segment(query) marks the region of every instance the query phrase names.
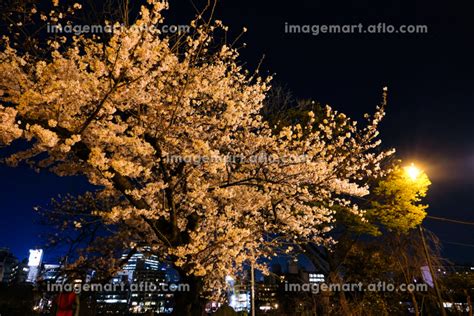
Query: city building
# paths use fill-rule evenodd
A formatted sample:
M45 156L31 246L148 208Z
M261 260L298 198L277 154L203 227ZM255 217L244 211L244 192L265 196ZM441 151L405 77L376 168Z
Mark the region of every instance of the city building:
M11 284L17 281L19 273L19 263L18 259L14 256L8 248L0 248L0 283Z
M157 256L150 253L150 247L143 247L140 251L131 255L122 269L111 282L117 284L126 284L125 288L117 287L117 290L112 292L108 291L99 294L97 300L98 314L141 314L149 312L160 314L172 313L174 304L174 296L173 292L167 291L169 284L175 281L175 277L169 273L169 269L159 261ZM127 259L130 255L124 254L121 259Z
M246 280L250 278L248 276L244 276L240 282L235 282L237 281L230 276L226 277L226 282L228 286L227 299L228 297L229 306L233 308L237 312L249 312L251 308L251 304L250 285Z
M44 264L42 267L40 275L40 279L44 281L53 282L60 282L62 281L60 266L59 264Z
M272 278L264 278L263 282L256 283L255 288L255 301L256 309L258 314L265 313L269 313L275 314L279 307L278 293L280 285L272 280Z
M173 293L166 291L168 283L166 277L166 271L161 268L156 269L155 267L147 264L146 260L139 260L137 263L136 269L133 274L133 286L131 289L130 306L130 311L134 313L141 313L149 311L152 311L156 313L171 313L173 310Z
M97 294L96 303L96 311L98 315L109 314L127 315L129 310L129 295L128 280L126 275L121 275L113 278L110 282L111 285L117 285L109 287L111 290L104 291ZM123 283L127 287L121 286Z
M28 268L29 269L26 281L27 282L35 284L37 280L39 275L40 275L42 262L43 258L43 250L41 249L30 249L29 251Z
M123 266L122 270L119 274L123 275L127 275L129 282L132 282L138 264L140 265L140 269L151 270L161 270L161 265L159 261L157 256L152 254L146 254L150 251L150 247L144 247L141 251L134 254L128 259L127 263ZM122 260L126 259L128 255L123 253Z
M233 308L236 312L249 312L251 308L251 298L250 291L245 287L240 286L235 288L234 293L231 294L229 298L229 306Z

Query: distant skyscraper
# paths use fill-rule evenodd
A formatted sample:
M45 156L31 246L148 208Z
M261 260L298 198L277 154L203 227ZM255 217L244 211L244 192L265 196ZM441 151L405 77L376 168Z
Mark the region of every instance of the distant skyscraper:
M43 256L43 250L41 249L30 249L29 252L30 253L28 261L28 266L29 270L28 273L27 282L32 283L36 283L40 270L42 262Z
M41 279L48 281L58 281L56 280L60 278L60 271L61 273L60 267L62 267L58 264L44 264L43 268L41 272Z
M0 283L5 283L10 284L16 281L19 267L19 263L17 258L11 253L9 249L5 248L0 248Z
M134 274L137 268L137 263L141 265L140 268L146 270L151 270L155 271L162 270L161 265L156 255L148 255L144 254L150 249L148 247L144 247L143 252L138 252L132 255L125 265L124 264L123 271L119 274L123 275L127 275L129 283L132 283ZM125 259L128 255L124 254L121 259Z
M141 252L139 252L133 255L124 267L124 269L128 274L130 282L136 285L153 284L156 286L161 286L168 283L166 267L160 263L156 255L148 253L151 249L148 247L144 247ZM173 293L168 293L160 291L152 291L148 289L141 289L130 292L130 311L133 313L143 313L149 311L162 314L172 312Z
M99 293L97 301L100 313L105 314L123 314L127 312L134 314L142 314L147 312L151 312L161 314L171 313L173 311L174 293L162 291L160 287L171 282L172 275L168 276L168 270L165 265L161 263L156 255L150 253L150 247L144 247L129 257L128 254L123 254L122 259L127 261L117 276L112 279L112 283L127 283L129 286L124 290L113 292L107 292ZM153 288L148 286L153 285Z
M249 284L241 283L243 284L237 283L231 276L227 276L225 280L228 285L228 291L227 295L229 302L229 306L233 308L237 312L249 312L251 308L251 304L250 302L251 298L249 288Z

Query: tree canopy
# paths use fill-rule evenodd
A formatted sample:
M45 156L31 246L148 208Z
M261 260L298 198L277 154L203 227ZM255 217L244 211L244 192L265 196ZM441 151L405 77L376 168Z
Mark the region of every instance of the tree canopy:
M385 98L364 126L327 106L317 113L308 110L306 122L287 125L276 131L262 118L261 111L271 81L245 69L239 60L237 49L229 43L216 44L214 33L226 29L220 21L207 22L200 15L190 23L191 32L178 37L157 33L155 25L163 23L162 10L166 8L166 2L151 0L141 8L140 18L118 29L107 39L91 36L55 37L49 41L50 54L37 56L15 49L8 38L4 38L0 58L0 143L18 150L5 161L14 166L26 161L38 169L47 169L61 176L83 175L97 188L93 195L94 203L80 206L90 211L89 216L72 217L75 229L81 230L99 219L113 232L105 243L103 235L93 247L97 248L119 243L126 250L145 244L186 273L211 281L224 282L224 277L242 268L243 264L285 250L288 243L327 243L332 241L326 233L332 229L335 210L340 208L361 216L361 205L356 198L369 194L368 178L382 176L381 161L393 152L379 149L378 126L384 115ZM388 183L377 190L379 194L389 193L392 187ZM93 260L91 251L82 256L78 262ZM22 151L14 143L24 140L28 148ZM101 263L113 265L119 262L100 257Z

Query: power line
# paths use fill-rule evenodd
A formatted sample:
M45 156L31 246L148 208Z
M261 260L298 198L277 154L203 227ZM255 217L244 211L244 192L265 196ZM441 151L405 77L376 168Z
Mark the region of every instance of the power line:
M455 242L451 242L442 240L442 243L451 244L461 246L470 247L474 248L474 244L470 244Z
M440 217L432 216L427 215L426 217L432 219L442 221L444 221L457 224L470 225L474 225L474 222L470 222L452 219ZM442 242L446 244L450 244L459 246L470 247L474 248L474 244L461 243L457 242L446 241L442 240Z
M471 222L458 220L446 218L433 216L427 215L426 217L431 219L443 221L460 224L469 225L473 225L474 227L474 222Z

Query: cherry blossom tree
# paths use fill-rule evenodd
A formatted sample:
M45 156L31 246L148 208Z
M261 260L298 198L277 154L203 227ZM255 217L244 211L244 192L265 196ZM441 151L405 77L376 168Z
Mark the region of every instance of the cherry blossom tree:
M184 274L204 281L205 287L220 285L226 275L233 274L247 263L274 256L277 251L289 251L287 245L313 242L319 244L332 242L326 233L332 229L335 205L363 217L355 198L370 193L365 178L381 174L380 163L391 151L380 151L377 128L384 115L385 98L364 127L326 105L319 113L309 111L305 122L274 129L261 117L261 109L271 81L245 69L239 61L237 48L225 42L218 45L214 34L227 30L220 21L208 21L199 16L190 23L191 32L173 37L161 34L155 26L163 23L162 11L168 5L156 0L149 0L136 21L124 26L115 25L114 32L107 40L94 36L57 37L49 41L50 55L39 57L17 50L5 36L0 54L0 143L5 147L22 140L28 144L27 150L19 150L4 160L13 167L26 160L36 169L46 169L61 176L82 175L97 188L93 199L108 201L88 213L111 227L121 226L116 236L125 250L145 244L162 257L170 261ZM88 222L87 217L75 216L73 226L80 231ZM89 260L85 252L79 262Z

